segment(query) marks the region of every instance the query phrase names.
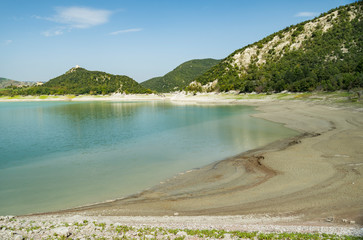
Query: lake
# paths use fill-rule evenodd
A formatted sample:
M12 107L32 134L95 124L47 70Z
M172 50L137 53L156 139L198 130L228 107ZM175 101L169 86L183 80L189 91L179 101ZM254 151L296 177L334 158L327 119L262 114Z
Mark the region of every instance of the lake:
M160 101L143 102L0 102L0 215L14 215L57 210L123 197L141 191L181 172L208 164L266 144L279 139L296 135L295 131L286 128L279 124L249 116L256 112L253 107L238 105L186 105Z

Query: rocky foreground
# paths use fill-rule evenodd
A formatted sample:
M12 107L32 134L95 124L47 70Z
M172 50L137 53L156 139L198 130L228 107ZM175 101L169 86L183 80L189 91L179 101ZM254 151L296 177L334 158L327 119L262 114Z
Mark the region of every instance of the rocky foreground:
M11 239L86 239L222 239L332 239L363 239L363 229L356 226L328 226L295 226L290 223L294 220L290 217L272 217L266 216L262 217L250 216L225 216L215 217L209 216L189 217L175 216L153 217L129 217L81 216L77 215L73 216L49 215L45 216L14 217L10 216L0 217L0 239L4 240ZM275 225L272 223L286 221L286 225Z

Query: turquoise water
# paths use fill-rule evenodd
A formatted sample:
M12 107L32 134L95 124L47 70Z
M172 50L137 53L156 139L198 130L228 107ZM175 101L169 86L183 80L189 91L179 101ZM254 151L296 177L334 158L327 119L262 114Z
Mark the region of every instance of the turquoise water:
M285 128L278 124L250 117L255 111L252 107L235 105L217 106L205 105L176 105L166 102L21 102L6 103L2 102L0 106L0 215L9 214L23 214L56 210L73 207L117 198L141 191L158 183L182 171L202 166L207 164L271 142L275 140L295 135L294 131Z

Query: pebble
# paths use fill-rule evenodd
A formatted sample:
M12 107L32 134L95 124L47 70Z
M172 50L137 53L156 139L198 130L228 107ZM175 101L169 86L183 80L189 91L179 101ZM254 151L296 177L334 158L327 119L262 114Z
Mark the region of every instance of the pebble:
M13 239L16 240L22 240L25 238L21 235L15 235Z
M187 236L188 234L187 233L183 231L180 231L175 235L180 236Z
M60 236L64 236L69 237L71 234L68 227L60 227L53 229L53 231L52 232Z
M232 235L230 234L224 234L224 239L227 240L232 239Z

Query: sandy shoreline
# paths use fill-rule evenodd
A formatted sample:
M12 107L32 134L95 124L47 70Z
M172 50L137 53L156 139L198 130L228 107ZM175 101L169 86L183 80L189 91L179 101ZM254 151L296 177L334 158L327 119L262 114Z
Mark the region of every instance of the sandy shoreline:
M278 217L273 221L265 220L264 224L285 225L340 226L359 228L363 223L363 177L363 112L355 109L342 108L301 101L242 100L194 97L186 98L176 96L166 100L195 103L232 103L254 105L261 112L253 116L283 124L302 133L297 137L282 140L261 148L250 151L195 170L189 171L141 193L117 200L74 209L61 211L33 217L48 217L52 215L67 217L71 215L92 216L205 216L206 220L210 216L255 216L257 220L264 216ZM130 98L126 100L141 100Z

